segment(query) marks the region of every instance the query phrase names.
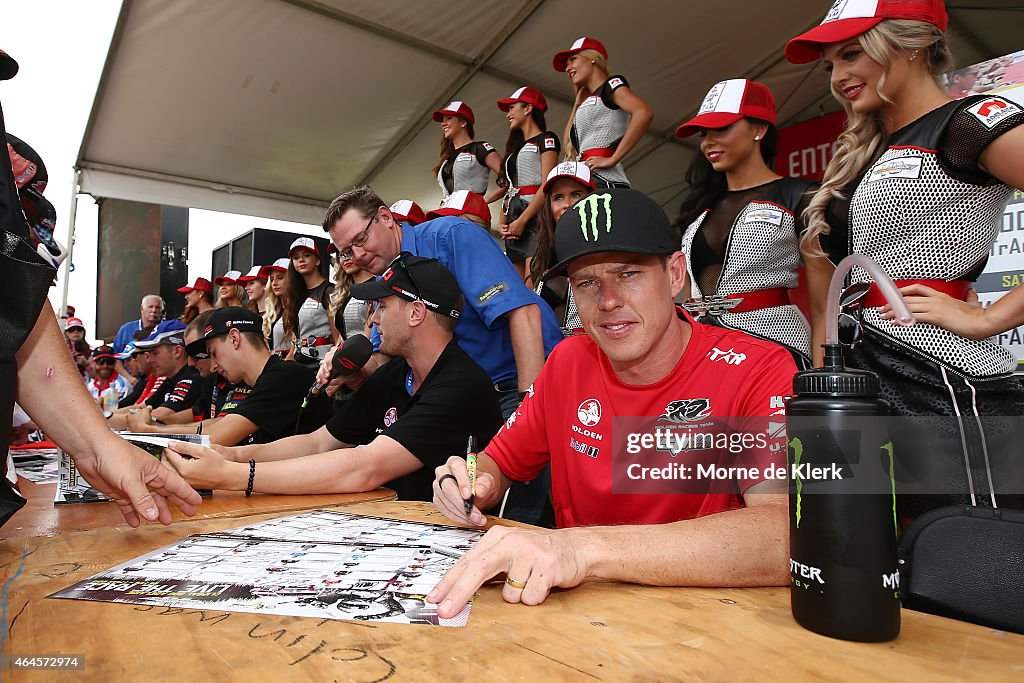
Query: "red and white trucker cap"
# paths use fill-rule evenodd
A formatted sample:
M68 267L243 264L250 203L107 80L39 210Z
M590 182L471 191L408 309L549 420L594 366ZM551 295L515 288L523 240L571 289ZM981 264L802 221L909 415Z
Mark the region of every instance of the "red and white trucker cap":
M769 88L763 84L745 79L731 79L717 83L708 91L696 116L677 128L675 135L681 138L689 137L703 129L716 129L728 126L745 117L762 120L774 124L776 120L776 110L773 96Z
M240 271L234 270L230 270L223 275L215 278L214 283L217 285L237 285L242 275Z
M456 100L451 102L445 107L433 113L433 119L437 122L441 122L446 115L457 115L463 117L471 124L475 124L475 118L472 110L465 102Z
M556 71L560 72L564 72L569 57L581 51L589 49L597 51L607 60L608 54L604 45L596 39L585 36L577 39L569 49L561 51L555 54L553 58L553 66Z
M293 241L289 248L289 257L296 248L303 248L307 249L315 254L320 255L315 241L309 237L300 237Z
M823 46L853 38L872 28L885 19L900 19L915 20L930 23L946 32L948 25L948 14L943 0L837 0L827 14L820 25L790 40L785 47L785 56L791 63L800 64L815 61L820 57Z
M408 223L413 226L418 225L426 221L427 219L423 210L418 204L411 200L405 199L401 199L392 204L389 208L391 212L399 221Z
M566 161L558 164L550 171L542 187L542 192L547 193L552 183L556 180L562 178L571 178L588 187L592 190L596 190L596 186L593 181L590 168L584 162Z
M546 112L548 107L546 100L540 91L531 87L525 86L517 89L510 97L501 99L497 101L497 105L500 110L504 112L508 112L511 106L517 102L523 102L534 106L542 112Z
M427 213L426 218L430 220L443 216L456 216L468 213L479 217L487 224L491 224L491 215L487 203L480 194L465 190L460 190L453 193L446 198L440 207Z
M192 282L182 287L178 288L178 293L187 293L195 290L204 291L209 293L213 291L213 287L211 283L208 279L201 277L196 277Z

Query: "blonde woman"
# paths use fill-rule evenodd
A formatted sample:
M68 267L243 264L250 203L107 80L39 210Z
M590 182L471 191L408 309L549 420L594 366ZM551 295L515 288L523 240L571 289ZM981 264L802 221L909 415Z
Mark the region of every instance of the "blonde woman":
M953 65L945 31L949 19L942 0L880 0L876 2L837 2L821 25L789 41L785 56L797 64L819 60L830 76L832 92L849 116L837 151L805 213L805 247L823 248L834 263L851 252L869 255L896 280L918 322L906 328L892 323L889 309L873 284L864 300L863 326L851 328L864 337L846 353L848 365L875 372L896 416L949 416L950 420L912 421L920 426L895 434L895 455L904 472L919 474L943 496L899 497L898 506L911 517L944 503L1006 504L1011 496L996 497L1001 492L1021 493L1021 475L1008 474L1016 445L989 429L984 416L1024 416L1024 388L1012 374L1016 364L1012 354L988 338L1024 323L1024 294L1019 287L985 310L965 302L972 281L981 273L998 234L1004 207L1014 188L1024 188L1024 108L997 96L975 96L953 102L937 79ZM854 268L851 283L870 283L867 272Z
M350 260L338 257L332 243L328 249L334 256L335 269L334 273L335 285L331 297L328 313L340 335L342 340L347 339L354 334L363 334L369 337L369 326L370 308L368 302L350 297L351 285L370 280L374 276Z
M243 285L240 281L242 275L240 271L234 270L230 270L223 275L215 278L214 284L218 286L216 302L214 308L220 308L230 306L244 307L245 291Z
M566 159L583 161L591 170L598 189L610 187L630 187L622 165L622 160L644 135L653 119L653 114L647 103L633 92L622 75L609 75L608 53L602 42L590 37L581 37L575 41L569 49L557 53L552 60L555 71L565 72L576 91L575 102L562 139L566 144Z
M287 296L287 276L290 259L286 258L277 259L272 265L267 266L268 285L265 294L265 306L263 316L263 333L269 344L272 352L281 356L287 354L291 347L291 335L285 333L283 316L284 302Z

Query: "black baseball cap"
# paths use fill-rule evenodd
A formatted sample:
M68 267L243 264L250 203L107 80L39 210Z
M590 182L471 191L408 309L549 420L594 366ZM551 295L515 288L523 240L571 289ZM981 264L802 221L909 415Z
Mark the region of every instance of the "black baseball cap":
M603 252L621 252L656 255L668 255L680 250L679 239L662 207L646 194L632 189L614 188L599 191L586 196L565 212L555 227L555 246L557 263L544 274L544 279L563 274L569 262L582 256Z
M101 345L92 350L92 359L107 358L114 360L116 360L115 349L109 345Z
M190 356L201 359L207 357L206 341L211 338L227 334L232 329L236 329L242 332L258 332L262 334L263 326L263 317L246 308L234 306L215 309L211 314L201 337L186 346L186 351Z
M442 264L437 260L413 255L408 252L401 252L392 262L389 268L382 274L380 278L353 285L350 291L353 298L364 300L372 300L393 296L397 296L408 301L422 301L429 310L456 319L460 318L461 304L460 299L461 291L454 275Z

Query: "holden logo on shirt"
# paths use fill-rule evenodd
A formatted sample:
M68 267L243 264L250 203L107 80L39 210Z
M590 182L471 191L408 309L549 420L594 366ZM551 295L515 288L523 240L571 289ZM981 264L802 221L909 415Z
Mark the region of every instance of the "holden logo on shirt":
M384 426L387 428L393 425L397 420L397 410L395 407L391 407L386 411L384 418Z
M666 406L665 411L661 418L676 422L689 422L698 420L706 417L711 414L710 401L708 398L693 398L673 401Z
M765 208L750 209L746 214L746 220L752 222L758 222L767 223L776 226L781 226L784 216L783 212L779 209Z
M873 166L866 182L874 182L878 180L894 178L911 179L920 179L922 170L923 156L908 156L882 161Z
M597 425L600 421L602 413L602 408L600 402L596 399L591 398L583 401L579 406L577 412L577 417L582 424L589 427Z

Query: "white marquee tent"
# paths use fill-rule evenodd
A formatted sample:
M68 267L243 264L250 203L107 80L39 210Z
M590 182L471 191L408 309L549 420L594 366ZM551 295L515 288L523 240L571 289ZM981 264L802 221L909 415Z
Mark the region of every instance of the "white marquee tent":
M825 0L711 2L640 0L508 0L124 0L78 157L80 190L92 195L230 212L317 224L329 199L355 184L371 183L387 201L410 197L428 208L437 205L438 189L430 172L437 158L439 131L430 114L452 99L466 100L477 113L477 137L503 148L508 126L494 103L522 84L540 88L549 99L548 126L561 135L573 95L566 77L551 68L551 55L584 33L600 38L608 47L612 71L623 74L656 113L651 130L627 158L627 171L635 187L651 193L673 214L683 188L682 173L695 147L672 137L676 125L693 114L710 84L728 77L751 77L769 84L778 100L780 127L835 109L820 65L793 66L784 60L781 49L789 37L817 23L831 4ZM1021 3L993 0L950 2L952 45L962 66L1020 49Z

